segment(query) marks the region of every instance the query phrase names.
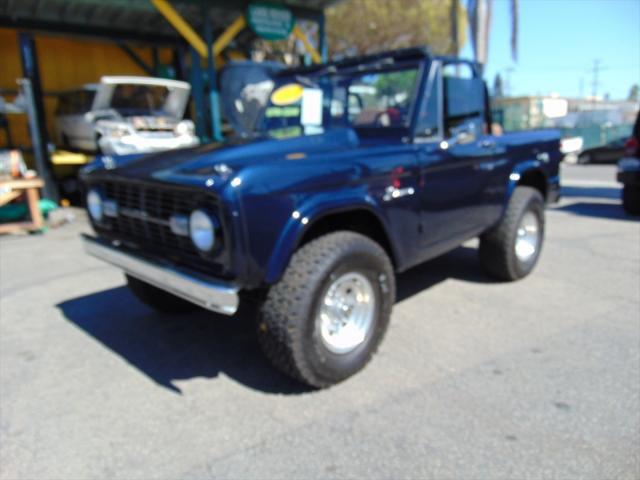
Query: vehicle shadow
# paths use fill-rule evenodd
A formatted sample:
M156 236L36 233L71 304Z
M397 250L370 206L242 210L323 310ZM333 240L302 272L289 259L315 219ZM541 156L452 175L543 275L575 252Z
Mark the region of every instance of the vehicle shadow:
M199 377L214 378L221 373L250 388L268 393L281 394L303 394L312 390L290 379L274 369L262 355L255 334L257 311L255 306L243 305L235 316L228 317L201 310L189 314L177 315L159 314L137 301L127 287L123 286L67 300L57 305L68 320L150 378L159 385L178 394L183 393L175 382ZM456 278L473 282L491 282L480 271L475 248L463 247L397 276L397 301L402 301L449 278Z
M621 189L610 187L573 187L562 186L562 196L565 200L569 198L569 202L553 208L553 210L566 212L578 215L609 219L632 221L637 221L639 218L628 214L622 209L621 194Z
M57 305L67 319L149 377L158 384L178 394L182 393L176 381L200 377L213 378L222 373L251 388L268 393L297 394L309 390L273 369L262 356L256 339L254 321L256 315L251 306L243 306L235 316L227 317L203 310L187 314L161 314L143 305L131 294L126 286L122 286L65 301Z
M456 279L474 283L496 283L497 281L490 278L482 270L479 262L477 249L464 245L446 254L419 265L396 276L396 303L407 299L448 279Z
M621 201L621 189L613 187L569 186L563 186L561 188L561 193L562 197L575 198L573 197L592 198L597 198L617 200Z

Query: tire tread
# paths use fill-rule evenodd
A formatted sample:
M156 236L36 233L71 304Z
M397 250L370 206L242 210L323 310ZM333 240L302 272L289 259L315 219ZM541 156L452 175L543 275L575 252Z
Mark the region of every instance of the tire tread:
M318 388L331 386L335 381L319 376L308 362L303 351L302 332L302 323L306 321L311 302L332 258L340 251L364 248L388 263L388 267L392 273L391 262L382 247L371 239L355 232L339 231L315 239L304 245L294 253L288 267L280 281L271 287L264 302L258 331L261 347L267 358L280 370L287 375L299 381ZM367 363L375 351L382 334L368 355ZM394 280L390 278L391 292L395 296Z

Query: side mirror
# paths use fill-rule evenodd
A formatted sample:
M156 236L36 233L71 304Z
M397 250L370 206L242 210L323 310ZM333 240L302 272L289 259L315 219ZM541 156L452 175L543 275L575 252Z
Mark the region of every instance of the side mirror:
M476 131L476 127L474 123L468 122L470 123L464 123L450 129L451 137L441 143L442 148L448 148L455 145L460 144L465 144L473 142L477 138Z

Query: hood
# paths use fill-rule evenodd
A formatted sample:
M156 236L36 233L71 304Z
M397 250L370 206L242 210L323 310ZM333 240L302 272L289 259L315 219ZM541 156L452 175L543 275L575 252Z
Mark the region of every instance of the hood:
M183 117L190 94L190 86L187 82L150 77L122 76L103 76L99 86L93 103L92 110L107 110L113 108L112 100L117 87L120 86L134 86L143 88L164 87L166 92L161 108L165 114L178 119Z
M238 139L216 144L210 144L189 149L173 150L144 156L108 157L109 168L104 163L104 167L119 176L141 179L151 179L174 182L200 183L204 180L217 176L225 179L237 175L242 169L252 165L273 162L291 161L293 166L295 162L302 162L309 158L316 158L320 154L355 148L359 145L358 135L351 129L342 128L330 130L322 134L285 139ZM94 169L101 168L98 162Z

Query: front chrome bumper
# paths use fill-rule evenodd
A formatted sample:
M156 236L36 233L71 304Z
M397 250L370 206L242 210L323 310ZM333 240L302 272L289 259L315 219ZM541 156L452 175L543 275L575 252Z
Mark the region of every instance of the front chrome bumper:
M83 235L84 251L93 256L122 269L128 274L152 285L209 310L227 315L232 315L237 311L239 304L238 288L233 285L201 278L139 258L106 243L87 235Z

